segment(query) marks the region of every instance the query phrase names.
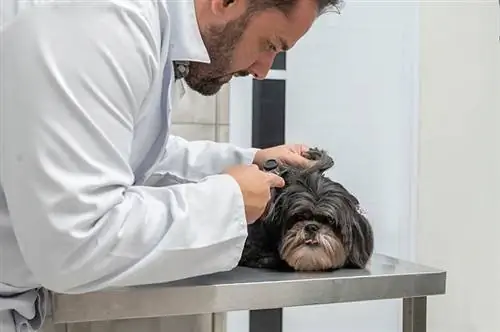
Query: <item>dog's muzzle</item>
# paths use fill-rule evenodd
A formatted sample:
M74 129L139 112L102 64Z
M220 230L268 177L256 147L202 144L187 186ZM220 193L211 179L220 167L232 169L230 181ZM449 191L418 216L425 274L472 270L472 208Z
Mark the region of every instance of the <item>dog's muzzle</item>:
M280 257L285 261L293 268L298 271L313 271L328 270L336 268L344 264L346 257L345 249L340 239L329 226L321 224L315 221L299 221L286 231L284 236L280 245Z

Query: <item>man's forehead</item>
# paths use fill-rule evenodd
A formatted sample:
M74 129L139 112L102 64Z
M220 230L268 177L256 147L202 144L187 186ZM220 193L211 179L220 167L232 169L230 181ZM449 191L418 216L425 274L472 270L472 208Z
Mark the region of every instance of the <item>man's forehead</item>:
M268 13L271 15L266 15L265 20L269 20L264 24L268 30L275 35L276 40L283 51L289 50L310 28L314 22L317 16L317 10L316 1L306 0L308 1L302 1L298 0L295 8L285 15L285 14L277 10L273 10Z

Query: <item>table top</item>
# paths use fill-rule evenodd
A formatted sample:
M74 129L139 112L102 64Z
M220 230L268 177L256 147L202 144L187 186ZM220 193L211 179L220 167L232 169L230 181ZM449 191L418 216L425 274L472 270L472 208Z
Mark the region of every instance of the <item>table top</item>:
M64 323L135 318L141 318L196 314L242 310L253 310L348 302L430 296L444 294L446 286L446 272L441 270L393 258L388 256L375 254L366 269L358 270L343 269L332 272L308 273L279 272L239 267L231 271L162 284L113 289L78 295L52 294L52 310L53 318L56 323Z

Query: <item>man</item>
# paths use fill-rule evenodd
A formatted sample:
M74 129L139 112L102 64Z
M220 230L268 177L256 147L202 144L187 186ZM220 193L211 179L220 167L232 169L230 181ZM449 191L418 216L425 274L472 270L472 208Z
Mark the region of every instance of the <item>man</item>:
M182 77L190 88L204 95L213 95L235 75L252 75L257 78L265 77L277 53L289 49L305 34L320 13L337 4L337 0L171 0L48 0L42 1L6 0L2 15L0 80L1 84L0 221L0 321L2 332L28 327L37 330L43 315L44 289L67 293L89 292L104 288L164 282L231 269L238 263L246 235L246 225L261 216L270 197L270 188L283 185L282 178L259 171L258 167L268 158L277 158L283 162L305 164L302 145L281 146L268 149L244 149L228 144L209 142L190 142L168 134L173 85Z

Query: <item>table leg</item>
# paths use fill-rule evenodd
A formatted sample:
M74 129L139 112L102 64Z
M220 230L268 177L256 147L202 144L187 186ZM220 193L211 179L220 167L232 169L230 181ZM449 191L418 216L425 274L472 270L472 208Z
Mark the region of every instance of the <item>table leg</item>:
M277 309L273 309L255 310L250 311L250 323L249 332L282 332L283 326L282 307Z
M427 297L417 297L413 298L403 298L403 332L426 332L427 328Z

